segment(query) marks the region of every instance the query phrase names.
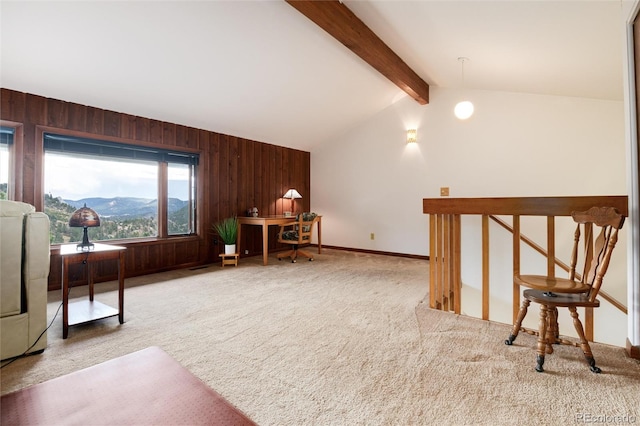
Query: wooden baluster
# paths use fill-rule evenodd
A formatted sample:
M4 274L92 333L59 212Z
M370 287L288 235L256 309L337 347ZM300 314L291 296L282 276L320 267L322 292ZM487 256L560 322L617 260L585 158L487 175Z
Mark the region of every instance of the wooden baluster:
M437 281L436 304L436 309L442 309L442 293L443 286L442 275L443 255L444 257L443 248L443 243L442 229L443 215L438 214L437 219L437 228L436 232L437 238Z
M513 276L520 274L520 215L513 215ZM512 313L513 322L515 323L518 315L520 303L520 286L514 282L513 287L512 303L513 315Z
M461 216L456 214L457 215L453 215L453 239L452 262L453 268L452 277L454 284L454 300L453 309L456 314L461 314L461 287L462 283L461 276Z
M489 239L489 215L482 215L482 320L489 320L489 302L490 298L489 277L489 246L490 248Z
M443 282L443 291L442 298L443 310L450 310L451 296L452 289L451 287L450 266L451 262L450 227L450 215L444 215L443 218Z
M436 232L436 225L437 215L431 214L429 217L429 307L434 308L436 307L436 293L438 274L438 259L437 250L438 240Z
M551 277L555 277L555 216L548 216L547 219L547 276Z

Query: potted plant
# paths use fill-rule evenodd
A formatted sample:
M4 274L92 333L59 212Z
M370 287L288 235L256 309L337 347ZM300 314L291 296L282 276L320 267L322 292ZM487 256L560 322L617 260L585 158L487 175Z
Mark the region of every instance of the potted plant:
M214 224L213 224L212 228L218 235L225 245L225 254L232 254L236 253L236 245L238 230L238 223L236 217L231 217L223 220Z

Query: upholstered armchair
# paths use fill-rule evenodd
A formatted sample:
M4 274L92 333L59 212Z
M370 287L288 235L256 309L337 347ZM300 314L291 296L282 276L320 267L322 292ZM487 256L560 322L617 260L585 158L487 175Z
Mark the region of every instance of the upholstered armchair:
M50 261L49 219L47 215L41 212L36 212L34 207L25 203L4 200L0 200L0 299L1 303L0 322L0 359L12 358L26 353L41 352L46 348L47 342L46 330L47 324L47 285Z

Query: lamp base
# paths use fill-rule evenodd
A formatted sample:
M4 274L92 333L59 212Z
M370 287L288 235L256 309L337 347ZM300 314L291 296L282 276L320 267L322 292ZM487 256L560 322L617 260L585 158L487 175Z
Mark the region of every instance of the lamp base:
M93 243L83 244L85 243L79 243L81 244L77 244L76 249L78 251L84 251L82 252L90 251L94 250L95 246Z
M84 227L83 238L82 243L78 244L77 243L76 250L79 251L90 251L94 249L95 247L93 243L90 243L88 238L87 227Z

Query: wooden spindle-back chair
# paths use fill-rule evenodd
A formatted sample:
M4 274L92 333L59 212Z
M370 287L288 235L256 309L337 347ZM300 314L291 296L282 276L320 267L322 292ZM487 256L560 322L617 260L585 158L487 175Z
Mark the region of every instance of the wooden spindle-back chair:
M618 238L618 232L623 226L624 218L614 207L593 207L585 212L572 212L572 218L577 223L571 259L569 279L537 275L515 275L514 282L529 288L523 292L524 299L511 333L504 344L511 345L521 330L538 336L536 371L543 372L545 354L553 353L552 344L567 344L581 347L591 371L598 373L602 371L596 365L581 322L577 312L577 307L594 308L599 306L598 295L614 249ZM557 307L568 307L580 341L577 343L560 337L557 320ZM524 330L521 325L531 302L538 303L540 307L539 331ZM581 276L575 272L579 265L580 241L582 236L584 244L583 253L583 267ZM600 232L594 241L594 227L600 227Z

